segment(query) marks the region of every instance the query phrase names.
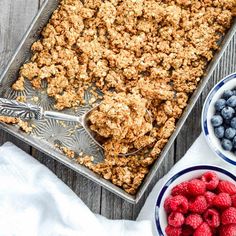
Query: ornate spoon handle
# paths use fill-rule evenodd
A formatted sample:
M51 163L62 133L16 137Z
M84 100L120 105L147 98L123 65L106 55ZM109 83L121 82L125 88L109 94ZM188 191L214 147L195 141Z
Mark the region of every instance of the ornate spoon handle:
M0 99L0 115L5 116L20 118L26 120L32 119L36 119L37 120L42 119L43 115L43 110L41 107L34 105L26 103L18 102L18 101L1 98Z
M67 121L72 121L81 123L83 117L79 117L62 113L60 112L48 111L44 111L42 107L35 105L31 105L33 104L19 102L15 100L3 99L5 98L0 98L0 115L3 116L15 117L20 118L24 120L34 119L39 120L45 118Z

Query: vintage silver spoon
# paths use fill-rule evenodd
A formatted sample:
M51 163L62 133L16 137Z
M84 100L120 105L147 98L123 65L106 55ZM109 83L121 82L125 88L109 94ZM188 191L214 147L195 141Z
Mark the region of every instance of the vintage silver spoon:
M49 111L45 111L42 107L35 105L34 105L27 103L19 102L15 100L6 99L4 98L0 98L0 115L3 116L13 117L20 118L24 120L32 120L30 119L40 120L45 118L71 122L77 122L84 128L87 133L99 147L103 148L102 144L98 141L99 136L96 132L92 131L89 126L88 118L92 111L94 111L101 104L99 104L84 114L80 116L69 115L61 112ZM136 153L142 149L143 148L141 148L125 154L120 154L120 156L127 156L132 155ZM150 117L150 123L151 121L151 117L149 113L148 111L148 113Z

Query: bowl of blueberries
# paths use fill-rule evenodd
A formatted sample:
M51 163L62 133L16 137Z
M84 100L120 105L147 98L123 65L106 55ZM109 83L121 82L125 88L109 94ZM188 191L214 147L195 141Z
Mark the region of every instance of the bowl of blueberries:
M231 164L236 165L236 73L234 73L229 75L217 83L212 89L208 95L203 106L201 123L203 132L206 139L213 151L220 157L224 160Z

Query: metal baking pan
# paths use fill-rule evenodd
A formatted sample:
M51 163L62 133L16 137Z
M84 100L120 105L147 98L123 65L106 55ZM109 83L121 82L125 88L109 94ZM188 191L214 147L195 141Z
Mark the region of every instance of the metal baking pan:
M215 55L213 59L208 66L205 74L193 95L192 95L187 107L176 125L176 129L163 150L160 156L152 166L149 173L144 180L136 195L131 195L127 193L122 189L114 185L110 182L104 179L87 168L78 164L73 160L68 158L53 146L58 142L72 148L77 152L82 151L91 155L96 156L96 161L102 160L102 152L98 151L92 146L90 141L82 129L78 129L74 135L73 132L73 128L76 124L68 124L64 126L56 122L50 121L52 120L35 123L36 128L32 134L27 134L20 130L15 126L2 123L0 127L18 138L62 163L70 168L92 180L102 186L126 200L132 203L137 203L144 193L169 150L177 135L181 129L185 121L195 104L198 98L206 84L236 30L236 21L234 21L233 25L226 35L220 43L220 49ZM33 89L27 83L25 92L19 93L11 90L11 86L18 76L18 72L23 63L30 59L31 53L30 48L33 42L34 42L40 38L40 34L43 28L47 23L50 18L52 13L57 7L60 1L58 0L46 0L30 26L14 55L0 78L0 96L13 99L20 95L25 95L30 103L32 97L40 97L41 105L48 109L53 109L53 102L44 95ZM79 109L78 113L82 113L87 107ZM66 112L71 113L72 111L66 109ZM89 98L89 94L85 95Z

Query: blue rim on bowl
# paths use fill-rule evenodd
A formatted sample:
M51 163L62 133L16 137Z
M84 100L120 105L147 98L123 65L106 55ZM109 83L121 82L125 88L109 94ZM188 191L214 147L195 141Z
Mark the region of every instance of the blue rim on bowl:
M236 79L236 73L234 73L227 76L217 83L212 89L208 95L203 106L201 120L201 124L203 133L211 149L221 158L227 162L231 164L236 165L236 155L235 158L231 158L229 157L230 155L227 156L217 147L218 146L213 144L209 130L207 117L208 111L209 108L213 98L216 94L220 88L221 88L228 82L234 79Z
M190 172L199 170L204 171L209 171L207 170L215 171L219 173L221 173L227 176L236 182L236 176L230 172L217 166L207 165L199 165L197 166L189 167L183 170L182 170L171 177L164 185L161 189L157 198L156 204L155 207L155 216L156 229L158 233L159 236L165 236L165 232L163 232L160 221L160 213L161 203L162 203L164 199L163 198L165 193L171 184L178 178L185 174Z

